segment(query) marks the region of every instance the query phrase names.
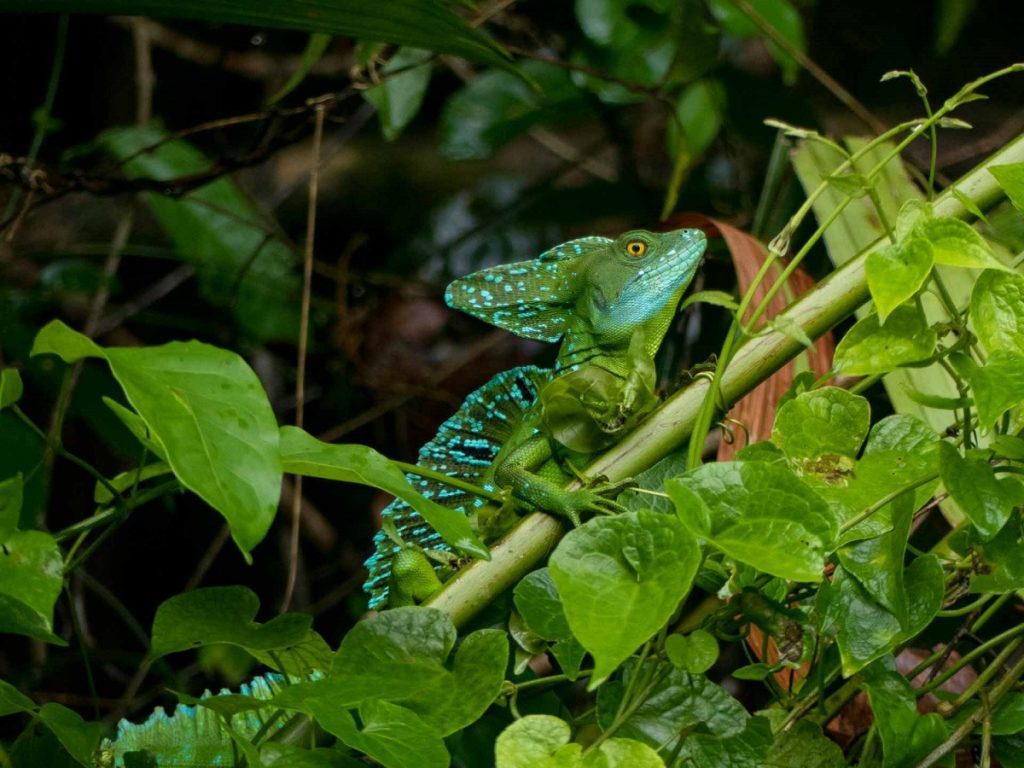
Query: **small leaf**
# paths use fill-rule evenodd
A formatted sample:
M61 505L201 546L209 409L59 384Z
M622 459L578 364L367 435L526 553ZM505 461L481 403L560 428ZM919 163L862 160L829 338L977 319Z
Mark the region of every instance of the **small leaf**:
M809 349L814 346L814 342L799 324L791 318L782 315L771 318L768 324L770 328L790 338L803 346L804 348Z
M866 399L838 387L826 387L798 394L779 408L770 439L792 459L816 458L826 454L836 454L853 458L857 455L870 427L870 407Z
M974 456L962 457L957 449L944 440L940 445L940 467L942 480L951 497L967 515L984 540L994 538L1007 522L1016 506L1024 504L1024 486L1014 477L997 478L988 460Z
M251 561L250 550L264 538L277 510L282 475L276 418L258 377L239 355L232 352L195 341L170 343L154 347L101 347L59 321L52 321L37 334L31 354L55 353L70 363L87 356L105 358L132 406L144 422L179 480L224 516L231 528L232 536L247 561Z
M87 768L92 768L94 755L99 743L103 725L97 722L87 722L77 713L58 703L48 702L42 706L39 712L39 718L54 734L74 759Z
M847 375L867 375L887 372L900 366L923 361L932 356L937 342L937 334L916 306L902 305L892 311L885 324L881 325L877 314L870 315L857 322L840 341L835 354L835 368Z
M993 735L1010 735L1024 731L1024 694L1017 692L1012 692L999 702L992 715L991 729Z
M527 574L514 589L514 600L516 608L531 629L542 638L549 641L567 640L573 637L565 615L562 603L550 574L549 569L545 567Z
M935 263L957 267L976 268L987 268L1003 270L1009 269L992 255L992 251L986 240L964 221L953 217L931 217L918 223L914 230L915 236L925 239L931 244Z
M588 688L594 689L643 643L662 627L688 593L700 559L700 551L693 536L674 516L641 510L612 517L595 518L565 535L550 558L549 567L574 636L595 658L595 669Z
M1024 163L1009 164L992 166L987 169L994 176L1014 206L1024 213Z
M788 0L750 0L750 4L761 17L782 37L793 47L802 52L806 52L806 41L802 17L796 7ZM737 5L727 0L712 0L708 5L713 15L727 33L741 37L762 37L764 33ZM782 70L784 82L788 85L794 84L800 66L789 53L768 39L768 48Z
M274 650L295 645L305 639L313 618L305 614L289 613L276 616L264 624L255 623L254 619L259 608L259 600L255 593L245 587L228 586L203 588L177 595L165 601L158 607L153 623L150 659L156 659L171 653L197 648L202 645L225 643L256 651Z
M272 96L267 101L267 105L273 105L285 97L301 84L321 59L331 43L332 36L324 33L314 33L310 35L306 46L300 58L299 64L286 83Z
M0 371L0 411L16 403L20 398L23 392L23 386L19 371L13 368L7 368Z
M978 563L976 571L971 577L971 592L1002 594L1024 588L1024 559L1020 555L1024 542L1020 526L1007 524L995 537L988 541L972 542L973 553Z
M680 312L695 303L705 303L725 308L734 313L738 311L739 305L732 294L716 290L706 290L695 292L689 295L680 306Z
M583 758L583 768L665 768L665 764L655 750L641 742L620 738L611 738L604 741L595 748L590 748Z
M835 174L824 177L824 180L841 192L849 197L856 198L862 197L870 191L872 184L873 183L862 174L850 172L846 172L841 174Z
M976 333L988 352L1006 351L1024 354L1024 276L995 270L985 270L978 279L971 292L970 318Z
M559 718L548 715L528 715L513 722L498 736L495 746L497 768L582 768L582 746L575 743L570 743L571 731L569 725Z
M979 421L982 428L989 429L1008 410L1024 402L1024 354L1006 351L997 351L990 355L984 366L978 366L969 359L965 359L960 372L969 381L977 408Z
M33 530L15 532L7 536L0 549L0 633L13 633L22 634L64 646L64 641L52 633L53 608L63 586L63 556L53 537L48 533Z
M453 547L471 556L489 560L490 552L473 530L468 517L457 510L441 506L417 493L401 470L385 457L371 448L361 445L338 445L321 442L298 427L286 426L280 429L280 448L284 471L293 474L362 484L381 489L407 502Z
M666 654L671 662L677 667L693 674L702 674L713 666L718 657L719 651L717 642L714 636L705 630L699 629L687 635L672 633L666 638L665 647Z
M4 544L18 528L23 500L23 479L21 473L0 482L0 545Z
M720 132L724 118L726 95L725 89L717 79L702 79L687 85L677 100L673 117L667 124L669 154L674 158L683 152L690 158L697 158L706 151Z
M910 684L896 669L894 659L886 657L865 670L864 689L868 696L881 739L883 754L883 766L897 768L916 765L947 736L948 729L942 717L934 712L922 716L917 710L915 697Z
M479 630L467 636L460 645L449 668L449 657L456 639L456 630L445 614L433 608L405 607L389 610L358 624L344 638L332 665L330 679L320 686L319 705L343 709L371 699L385 700L401 705L442 736L450 734L476 721L496 698L502 685L509 650L506 633L496 630Z
M726 692L724 688L701 675L694 675L673 666L661 664L656 671L658 681L648 697L632 710L624 721L616 722L626 687L637 670L636 663L627 661L625 678L611 680L599 689L597 704L597 719L600 726L606 730L616 723L618 735L643 742L657 749L671 743L683 729L708 732L719 739L741 734L750 717L741 703Z
M475 77L468 86L456 92L445 104L440 120L440 142L442 154L451 159L481 159L489 157L501 147L535 125L564 122L590 113L591 108L583 93L565 71L543 62L526 62L518 68L521 73L538 84L538 88L531 88L523 78L509 72L492 70Z
M935 555L916 558L904 571L903 581L908 603L906 626L901 626L899 619L871 598L858 581L847 573L841 566L836 568L832 581L824 583L816 600L815 611L819 618L819 629L824 635L835 636L839 649L844 677L849 677L868 664L919 633L933 620L943 602L945 578L941 563Z
M933 263L933 254L931 244L922 238L913 237L906 241L893 244L870 252L866 260L865 269L868 286L878 311L879 318L883 323L892 311L915 295L921 288L930 275Z
M772 672L772 667L764 663L753 663L737 668L730 673L733 677L739 680L761 681L767 678Z
M432 70L431 61L433 54L429 51L401 47L381 70L382 81L363 91L363 97L376 107L383 135L387 141L394 141L419 112L430 81Z
M764 768L844 768L846 764L842 749L824 734L819 726L802 718L791 728L778 733L769 753Z
M21 712L32 712L36 711L37 707L33 701L8 682L0 679L0 717Z
M316 721L324 730L339 738L346 745L366 754L387 768L448 768L450 761L449 755L439 734L412 711L390 702L370 699L358 707L359 723L348 710L314 699L311 708Z

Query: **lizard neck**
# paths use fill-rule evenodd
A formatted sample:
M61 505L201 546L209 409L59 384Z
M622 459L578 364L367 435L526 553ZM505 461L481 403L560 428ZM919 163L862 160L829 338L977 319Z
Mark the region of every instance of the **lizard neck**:
M596 365L622 377L626 377L635 363L630 355L630 347L637 336L641 336L644 353L651 359L656 354L671 324L684 289L681 287L668 303L660 310L651 314L646 322L627 327L616 328L612 331L606 330L600 333L593 328L592 324L579 319L565 334L555 365L556 374L568 373L586 364Z

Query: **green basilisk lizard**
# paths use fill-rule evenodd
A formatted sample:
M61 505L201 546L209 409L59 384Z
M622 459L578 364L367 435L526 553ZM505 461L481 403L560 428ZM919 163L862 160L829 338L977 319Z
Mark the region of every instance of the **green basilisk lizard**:
M705 236L697 229L661 233L631 231L617 238L587 237L560 245L534 260L487 269L453 282L446 294L447 303L519 335L563 344L553 369L524 366L500 373L471 395L421 451L418 464L432 473L454 476L491 490L501 487L517 502L564 516L577 524L583 515L613 511L613 503L606 496L618 486L597 485L570 492L563 488L566 476L532 472L529 468L550 454L551 440L583 454L601 449L643 414L653 396L653 356L669 327L682 294L694 275L705 247ZM233 764L235 745L216 711L202 706L179 706L172 717L157 709L144 724L121 722L115 740L104 740L95 760L98 768L122 768L127 765L206 766ZM368 562L371 574L367 584L372 607L423 599L440 584L424 554L448 551L445 543L406 503L397 501L384 511L390 532L377 535L377 551ZM430 477L409 474L409 479L423 495L471 515L485 506L480 498ZM286 728L273 706L263 710L248 710L229 717L235 738L247 740ZM284 686L284 677L273 673L253 680L239 692L254 699L269 700ZM405 561L416 560L411 575ZM431 578L421 578L424 564Z
M604 447L654 404L652 359L664 337L705 250L706 240L701 230L684 229L663 233L634 230L615 238L585 237L556 246L536 259L485 269L453 282L445 293L447 304L518 335L562 345L553 369L524 366L500 373L471 395L420 451L417 466L480 486L488 491L503 489L511 502L559 515L578 525L585 514L614 512L617 506L608 498L622 486L596 483L575 491L564 490L566 476L559 471L536 473L529 468L550 455L552 440L573 451L591 453ZM370 575L364 586L373 608L424 600L441 585L435 573L452 557L446 544L408 504L397 499L383 511L385 525L375 538L376 551L366 562ZM484 509L484 499L433 478L409 473L408 480L424 496L470 515ZM489 534L500 524L478 519L478 528ZM436 562L429 566L424 553Z

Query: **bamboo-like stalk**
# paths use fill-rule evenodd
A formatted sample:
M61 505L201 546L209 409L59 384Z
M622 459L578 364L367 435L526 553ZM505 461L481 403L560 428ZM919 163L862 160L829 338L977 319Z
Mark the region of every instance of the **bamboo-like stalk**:
M502 592L516 583L555 547L564 530L562 521L537 511L525 517L520 524L492 547L492 560L474 562L462 570L426 603L445 612L458 627L464 624ZM634 431L589 466L588 474L619 481L643 470L683 444L690 434L704 398L708 396L710 383L702 377L672 396ZM846 318L869 298L864 269L868 254L888 242L883 239L875 242L791 305L781 316L798 325L814 340ZM720 380L724 407L728 407L802 351L801 343L784 334L773 330L743 343ZM937 215L968 218L970 214L950 190L954 185L958 192L984 210L1004 195L988 168L994 165L1024 162L1024 133L1006 145L936 198L934 206Z

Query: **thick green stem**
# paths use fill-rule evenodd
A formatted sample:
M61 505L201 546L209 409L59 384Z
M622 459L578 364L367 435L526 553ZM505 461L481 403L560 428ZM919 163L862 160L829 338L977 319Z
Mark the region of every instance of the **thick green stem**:
M540 512L531 514L492 548L492 561L476 561L459 572L428 604L447 613L456 625L462 625L499 594L516 583L554 548L563 531L561 522ZM686 442L711 387L706 379L700 378L668 399L653 415L585 470L588 476L603 475L612 481L625 479L645 469ZM813 339L824 334L868 300L864 266L868 254L887 242L878 240L794 303L782 315ZM743 343L721 376L721 394L727 405L735 402L804 350L801 344L783 333L769 331ZM1024 162L1024 135L1020 135L956 183L957 192L984 210L1004 195L988 169L992 165ZM970 214L957 197L947 190L935 199L935 215L967 218Z

